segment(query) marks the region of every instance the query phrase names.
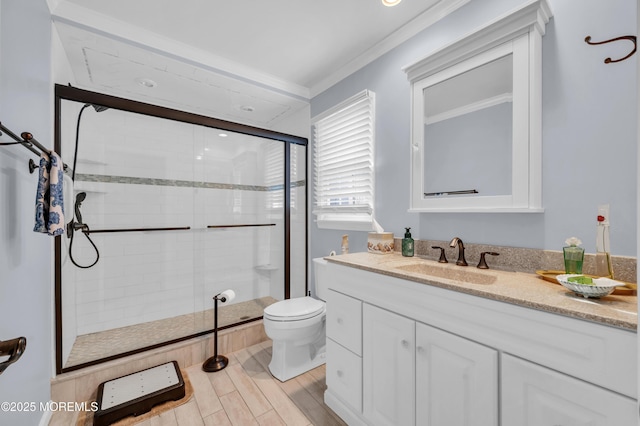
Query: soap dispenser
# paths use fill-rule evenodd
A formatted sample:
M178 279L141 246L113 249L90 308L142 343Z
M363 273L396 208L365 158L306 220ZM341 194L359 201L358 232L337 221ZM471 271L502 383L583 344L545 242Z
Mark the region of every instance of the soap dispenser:
M410 229L412 228L408 227L407 226L406 231L404 237L402 241L402 255L408 257L413 257L414 255L414 241L411 236Z

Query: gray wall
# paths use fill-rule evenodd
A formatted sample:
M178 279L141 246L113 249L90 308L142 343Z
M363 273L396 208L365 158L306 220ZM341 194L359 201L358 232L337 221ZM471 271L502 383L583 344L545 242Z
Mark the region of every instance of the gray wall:
M31 402L38 404L50 400L50 378L52 374L52 302L53 298L52 269L52 237L33 233L35 192L37 183L37 174L29 174L27 164L29 158L37 159L34 154L19 146L0 147L0 313L0 341L22 336L27 337L27 348L21 359L6 370L0 377L0 401ZM52 147L52 120L53 116L50 75L50 17L45 0L0 0L0 121L15 133L30 131L43 145ZM0 425L36 425L44 414L39 411L14 413L0 411ZM9 141L8 137L2 136L0 140Z
M543 39L543 213L478 214L474 213L408 213L409 199L410 87L402 67L520 5L522 0L473 0L465 6L311 100L311 117L366 88L376 92L375 212L378 223L401 238L405 226L411 226L414 238L446 240L458 235L466 242L555 250L561 250L567 237L576 236L582 239L587 252L594 252L597 206L608 202L611 206L611 242L613 255L636 256L636 61L637 55L617 64L603 64L604 57L628 54L630 43L621 42L617 45L589 46L583 40L589 34L594 41L636 33L636 4L627 0L549 0L554 16L546 27L547 32ZM310 257L325 256L331 249L339 252L341 231L319 230L311 217L310 226ZM349 232L352 251L364 251L366 247L366 232Z
M424 162L424 193L454 191L476 189L481 196L512 195L512 102L503 103L433 123L424 126L425 153ZM450 165L456 166L453 170Z

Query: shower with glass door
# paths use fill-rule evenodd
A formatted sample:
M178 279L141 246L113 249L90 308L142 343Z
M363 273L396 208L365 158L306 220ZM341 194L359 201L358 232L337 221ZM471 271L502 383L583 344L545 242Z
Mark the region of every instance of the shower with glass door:
M56 149L67 159L76 151L73 195L77 209L72 235L56 238L56 271L57 371L64 372L141 350L211 332L213 327L213 295L230 287L238 295L232 304L220 310L220 328L261 319L263 309L276 301L306 294L306 173L307 139L62 86L56 86ZM79 113L88 103L110 107L99 113L88 108L78 125Z

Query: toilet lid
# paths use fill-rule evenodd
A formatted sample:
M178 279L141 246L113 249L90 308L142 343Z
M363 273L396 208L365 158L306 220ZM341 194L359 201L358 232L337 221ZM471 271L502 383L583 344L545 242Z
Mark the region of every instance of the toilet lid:
M277 321L289 321L306 319L317 315L323 312L325 307L325 303L310 297L300 297L277 302L264 309L264 316Z

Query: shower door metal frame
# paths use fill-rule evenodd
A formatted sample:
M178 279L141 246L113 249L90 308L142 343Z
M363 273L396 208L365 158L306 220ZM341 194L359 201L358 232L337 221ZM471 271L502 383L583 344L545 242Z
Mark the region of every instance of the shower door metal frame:
M284 248L284 298L289 299L291 295L290 283L291 275L290 255L291 217L291 163L291 144L300 145L305 147L305 217L305 294L308 293L308 193L308 139L301 137L178 110L67 86L55 84L54 150L61 155L61 118L63 100L100 105L114 109L166 119L264 138L284 143ZM83 363L63 369L62 342L62 236L57 236L54 241L55 253L55 270L54 274L55 296L55 308L56 374L72 371L193 338L211 333L213 329L189 335L183 337ZM259 317L220 327L220 330L263 319Z

